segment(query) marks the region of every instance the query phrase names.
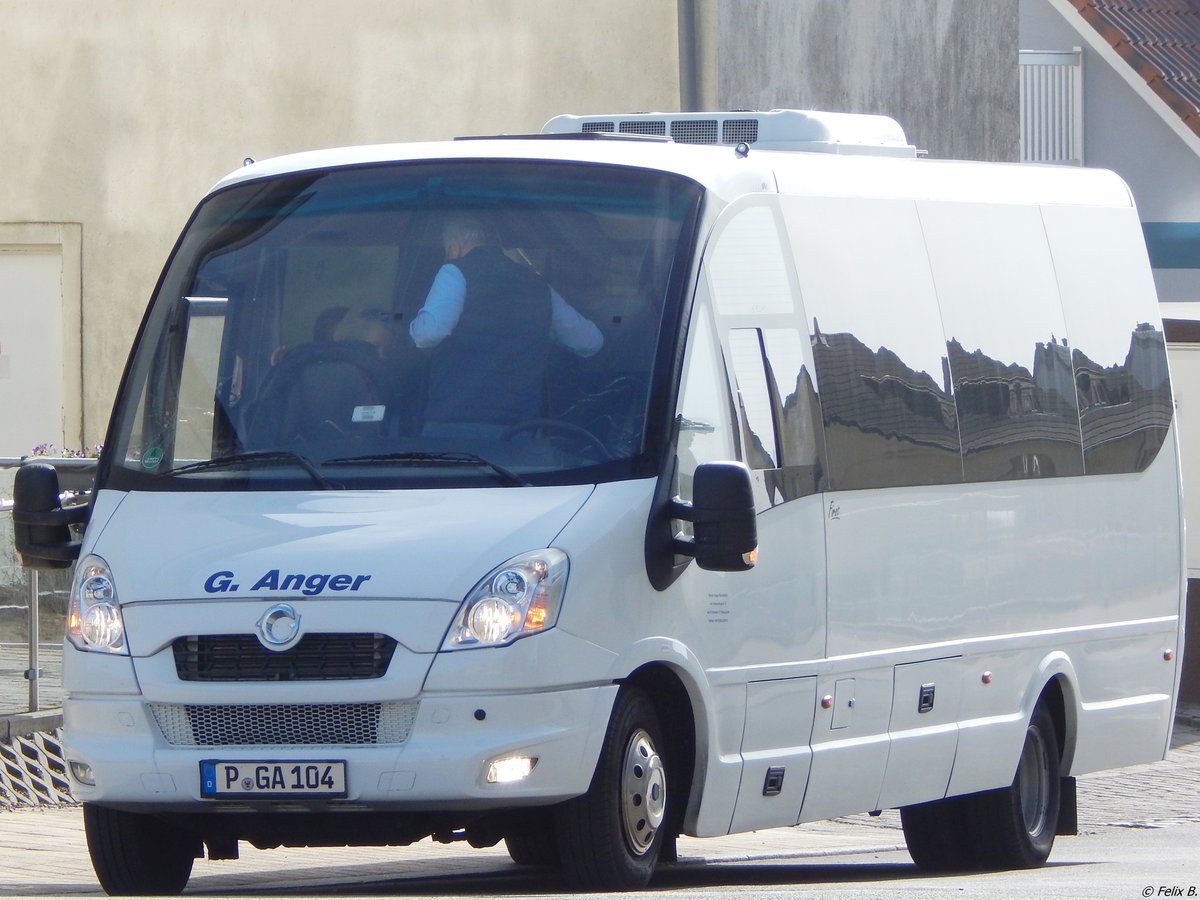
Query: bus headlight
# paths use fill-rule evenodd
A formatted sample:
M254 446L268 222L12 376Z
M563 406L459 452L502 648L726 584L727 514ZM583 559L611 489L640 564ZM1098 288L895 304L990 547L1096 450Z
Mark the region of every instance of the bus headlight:
M106 562L98 556L89 556L80 561L76 569L70 593L66 626L67 639L79 650L128 655L123 622L114 581Z
M565 553L556 549L544 549L523 554L512 559L492 571L475 586L465 599L443 645L444 650L503 645L524 636L546 630L555 625L565 587L569 563Z

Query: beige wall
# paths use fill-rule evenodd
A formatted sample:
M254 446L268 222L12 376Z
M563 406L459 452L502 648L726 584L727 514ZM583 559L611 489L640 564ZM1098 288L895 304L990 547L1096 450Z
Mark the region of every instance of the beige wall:
M565 113L680 110L680 27L685 22L683 67L693 76L685 91L700 108L796 107L896 115L912 140L936 155L1005 158L1016 145L1015 0L984 4L969 0L540 0L0 0L0 227L24 223L73 224L82 233L82 346L65 350L82 367L82 443L102 441L114 391L141 313L175 237L203 191L242 160L331 145L444 138L464 134L536 132L550 116Z
M462 134L534 132L555 113L679 109L676 0L216 0L165 3L135 0L0 0L0 114L0 224L35 222L82 224L82 441L102 440L117 381L145 303L175 238L198 198L218 178L248 155L257 158L321 146L441 138Z

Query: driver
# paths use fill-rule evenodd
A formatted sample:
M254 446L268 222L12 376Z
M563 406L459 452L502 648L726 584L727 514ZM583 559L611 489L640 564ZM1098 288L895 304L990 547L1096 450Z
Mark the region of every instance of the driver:
M496 433L520 421L543 415L544 374L551 341L559 343L581 357L591 357L603 347L603 335L594 323L576 311L532 269L510 260L481 221L467 216L448 219L441 234L447 262L438 270L423 306L408 329L415 346L431 350L425 422L433 427L453 423L493 426L486 430Z

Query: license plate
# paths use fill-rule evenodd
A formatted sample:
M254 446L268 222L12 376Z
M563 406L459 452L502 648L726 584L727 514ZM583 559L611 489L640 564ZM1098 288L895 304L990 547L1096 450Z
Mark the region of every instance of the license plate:
M316 797L346 797L345 761L332 760L300 761L238 761L204 760L200 762L201 796L206 798L303 796Z

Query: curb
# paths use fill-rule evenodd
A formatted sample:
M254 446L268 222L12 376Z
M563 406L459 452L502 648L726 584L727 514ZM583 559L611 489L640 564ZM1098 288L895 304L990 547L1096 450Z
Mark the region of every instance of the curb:
M703 866L735 863L795 859L812 859L867 854L876 854L908 850L905 843L853 847L752 853L693 856L680 856L675 865L681 866L696 865Z
M53 732L62 727L63 717L61 709L20 713L0 716L0 743L8 742L18 737L28 737L39 732Z

